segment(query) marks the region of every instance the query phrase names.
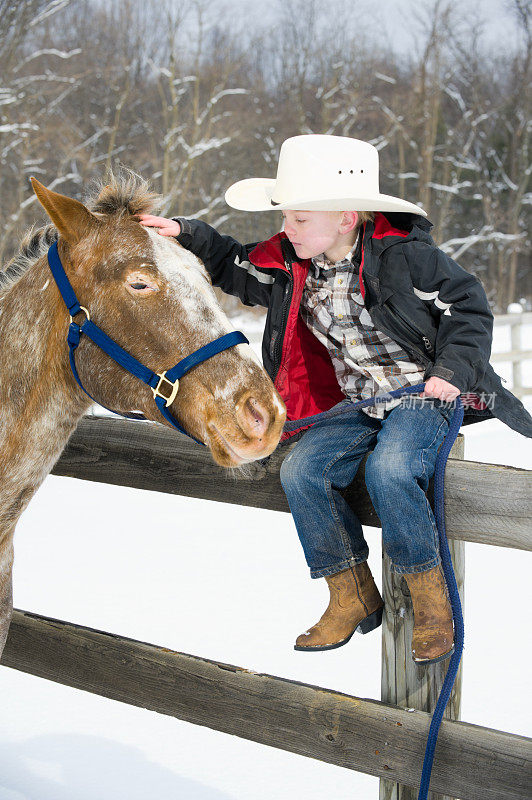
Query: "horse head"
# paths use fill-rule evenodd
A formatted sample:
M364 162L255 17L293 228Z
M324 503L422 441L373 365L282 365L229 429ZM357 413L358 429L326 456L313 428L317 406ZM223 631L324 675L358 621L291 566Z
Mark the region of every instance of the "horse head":
M123 183L115 179L102 190L91 209L80 202L52 191L32 178L33 190L59 232L58 250L64 269L81 305L89 311L91 320L124 349L155 372L161 373L204 345L234 329L220 307L204 264L174 239L163 236L138 224L134 215L151 209L154 196L147 192L145 184L131 178ZM284 404L250 346L239 343L198 365L184 376L169 410L189 434L208 445L215 461L222 466L231 467L268 456L278 443L286 415ZM87 337L82 337L76 353L76 366L82 383L88 393L103 405L123 413L138 409L150 420L170 425L155 405L151 389L116 363ZM65 339L70 316L64 305ZM72 378L72 391L81 392Z

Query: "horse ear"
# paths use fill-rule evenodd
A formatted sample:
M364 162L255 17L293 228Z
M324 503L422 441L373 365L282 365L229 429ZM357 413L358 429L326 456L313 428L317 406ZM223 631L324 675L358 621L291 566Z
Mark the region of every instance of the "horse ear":
M32 188L41 204L60 233L69 243L74 244L87 235L100 224L98 218L87 209L81 202L50 190L33 177L30 177Z

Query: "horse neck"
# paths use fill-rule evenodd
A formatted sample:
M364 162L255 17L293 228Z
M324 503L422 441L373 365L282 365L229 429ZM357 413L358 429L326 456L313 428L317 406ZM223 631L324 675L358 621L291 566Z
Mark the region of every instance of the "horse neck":
M6 294L0 296L0 454L0 535L3 516L8 513L11 520L18 516L51 469L81 417L90 405L90 400L78 390L70 372L66 340L67 322L64 305L49 270L46 259L42 258L33 265L28 270Z

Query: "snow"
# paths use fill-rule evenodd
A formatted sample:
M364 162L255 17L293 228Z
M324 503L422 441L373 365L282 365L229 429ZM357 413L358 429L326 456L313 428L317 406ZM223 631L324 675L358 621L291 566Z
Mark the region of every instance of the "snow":
M396 85L397 81L393 77L387 76L379 72L375 72L375 77L385 82Z
M48 49L42 49L34 52L29 56L18 63L14 71L17 72L24 66L31 61L44 55L52 55L60 58L64 60L68 59L75 55L82 53L83 52L80 47L68 52L60 51L55 48L50 48Z
M367 698L380 698L380 632L354 637L346 647L323 653L299 653L291 649L296 636L319 618L327 602L325 581L310 581L291 515L64 478L49 476L20 520L16 536L15 607L201 656ZM183 797L198 800L285 800L288 796L319 800L334 787L335 800L378 798L378 778L308 759L3 668L0 672L0 690L3 698L0 722L0 800L103 800ZM462 720L528 736L532 735L528 666L531 654L525 613L532 560L529 553L466 543L465 645ZM495 420L464 427L467 459L531 468L530 442ZM370 550L370 566L380 586L380 530L365 528ZM234 322L243 328L258 351L262 320L246 316ZM506 349L506 328L495 327L495 352ZM524 381L532 387L532 361L523 365ZM511 376L504 364L496 364L500 374ZM524 326L523 342L532 326ZM525 403L532 410L532 395Z
M53 15L69 4L70 0L52 0L44 10L30 21L29 26L33 27L39 24L47 18Z
M473 185L470 181L462 181L461 183L450 185L448 186L432 182L428 182L427 185L431 188L435 189L438 191L445 191L454 194L458 195L463 188L469 187Z

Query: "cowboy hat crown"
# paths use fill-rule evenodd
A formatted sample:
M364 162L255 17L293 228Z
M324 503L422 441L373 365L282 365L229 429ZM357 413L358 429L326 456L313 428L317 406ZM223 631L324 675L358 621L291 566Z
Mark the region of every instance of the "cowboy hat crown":
M251 211L280 210L326 210L385 211L408 212L426 216L426 212L415 204L389 195L381 194L379 190L379 157L377 148L366 142L348 137L312 134L290 137L281 145L276 179L252 178L239 181L228 187L225 196L226 203L235 209Z

